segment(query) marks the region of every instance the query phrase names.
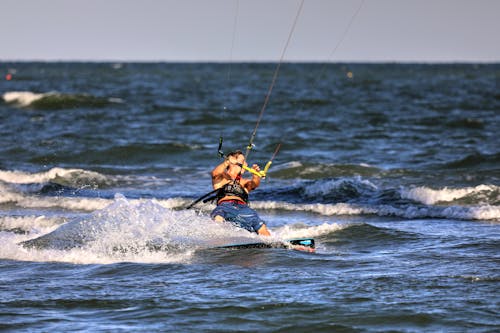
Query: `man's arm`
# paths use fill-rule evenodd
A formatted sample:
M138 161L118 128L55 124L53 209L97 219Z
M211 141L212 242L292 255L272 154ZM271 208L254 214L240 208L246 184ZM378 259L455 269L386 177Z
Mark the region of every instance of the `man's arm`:
M245 188L249 191L256 189L260 184L262 178L254 174L252 174L252 179L245 184ZM257 171L260 171L260 167L256 164L255 163L251 168Z
M214 168L211 173L212 179L212 184L214 189L216 189L220 187L220 183L225 180L231 180L230 174L229 176L226 171L229 165L229 161L228 160L224 160L224 162L223 162Z

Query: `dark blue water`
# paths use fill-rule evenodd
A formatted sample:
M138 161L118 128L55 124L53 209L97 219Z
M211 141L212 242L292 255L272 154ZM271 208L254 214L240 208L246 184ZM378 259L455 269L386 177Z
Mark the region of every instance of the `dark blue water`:
M214 203L201 203L189 211L182 208L211 189L210 170L221 161L216 154L220 135L224 137L223 150L244 149L255 126L276 64L0 63L0 74L12 73L12 80L0 80L0 237L0 328L15 331L130 331L134 330L319 332L346 331L456 331L487 332L500 330L500 224L500 96L498 87L500 64L424 64L284 64L259 127L249 162L265 165L278 143L283 143L264 182L251 196L252 205L266 221L275 240L303 237L315 237L318 251L314 254L282 249L213 249L218 245L258 241L257 236L225 224L217 224L207 217ZM33 239L31 248L18 243Z

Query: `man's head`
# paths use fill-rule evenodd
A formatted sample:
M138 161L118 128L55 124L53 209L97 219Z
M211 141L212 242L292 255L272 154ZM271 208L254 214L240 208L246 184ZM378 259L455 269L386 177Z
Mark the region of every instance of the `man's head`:
M242 152L243 151L237 150L235 151L233 151L227 154L227 158L230 164L230 168L232 169L235 167L239 167L238 169L245 165L245 158ZM240 172L240 170L237 171Z

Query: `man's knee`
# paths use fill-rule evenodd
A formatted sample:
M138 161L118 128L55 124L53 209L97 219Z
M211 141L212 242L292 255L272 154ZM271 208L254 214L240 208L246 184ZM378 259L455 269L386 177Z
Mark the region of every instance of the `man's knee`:
M218 215L217 215L213 217L213 221L214 220L218 222L224 222L225 220L222 216Z
M271 235L266 225L264 223L257 231L258 234L264 236L271 236Z

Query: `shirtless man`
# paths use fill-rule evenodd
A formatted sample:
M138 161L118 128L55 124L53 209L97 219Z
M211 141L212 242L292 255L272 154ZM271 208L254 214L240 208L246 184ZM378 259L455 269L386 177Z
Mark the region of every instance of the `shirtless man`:
M211 216L214 220L221 222L228 221L251 232L255 232L260 235L271 236L263 220L261 220L256 211L252 209L248 206L248 193L257 188L260 184L260 177L253 174L251 179L245 179L241 177L245 170L241 168L246 164L245 157L241 151L235 151L228 154L224 162L215 167L212 172L212 182L214 190L219 190L217 193L217 207L212 211ZM256 171L260 171L259 166L255 164L251 167Z

